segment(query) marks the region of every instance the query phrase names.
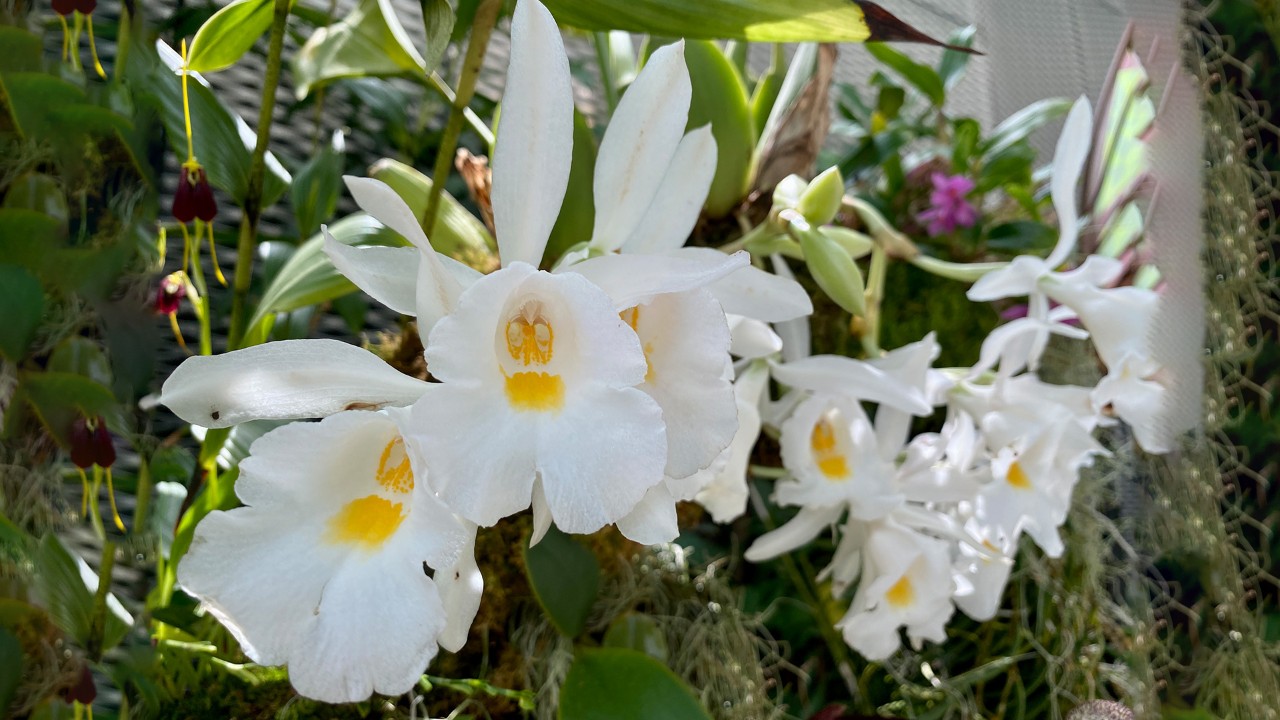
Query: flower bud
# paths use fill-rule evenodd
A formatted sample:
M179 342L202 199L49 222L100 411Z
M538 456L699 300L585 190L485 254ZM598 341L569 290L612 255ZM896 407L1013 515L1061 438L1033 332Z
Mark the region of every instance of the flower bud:
M54 11L58 14L64 16L70 16L76 9L75 4L75 0L52 0L51 4Z
M778 183L774 190L772 198L773 210L776 213L786 209L794 209L798 206L800 199L807 187L806 180L795 174L788 176Z
M82 416L73 420L69 435L71 460L76 466L84 469L97 465L104 468L112 466L116 459L114 445L103 418L86 418Z
M812 225L823 225L831 222L841 207L844 191L844 182L838 167L833 166L820 174L810 182L800 196L796 207Z
M70 3L75 10L85 15L91 14L96 8L97 4L97 0L70 0Z
M183 164L180 180L173 199L172 211L173 217L183 223L198 219L208 223L216 216L217 206L204 169L197 163L189 162Z
M810 272L821 289L843 309L857 316L865 315L865 286L860 270L847 251L836 241L816 230L808 229L795 229Z

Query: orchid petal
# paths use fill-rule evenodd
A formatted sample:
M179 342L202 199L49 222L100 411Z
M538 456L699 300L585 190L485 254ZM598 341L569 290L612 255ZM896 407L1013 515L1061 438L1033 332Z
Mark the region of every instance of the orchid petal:
M838 395L891 405L916 415L924 416L932 413L932 407L921 389L899 380L889 373L868 363L841 356L821 355L774 366L773 374L778 381L791 387Z
M747 254L743 251L729 255L707 248L705 253L689 253L684 250L648 255L624 254L609 254L588 259L567 268L565 272L580 274L605 291L620 311L646 302L658 295L685 291L709 285L722 278L745 269L749 262Z
M657 253L682 247L695 227L714 176L717 162L716 143L709 124L684 135L679 145L653 200L621 249L628 253Z
M550 12L538 0L520 0L516 5L511 25L511 52L493 162L491 198L500 258L504 267L516 261L539 265L566 191L572 159L573 129L573 99L568 61L560 32Z
M1060 224L1060 234L1057 244L1046 261L1048 268L1056 267L1068 259L1075 250L1079 221L1077 187L1092 145L1092 111L1088 98L1082 95L1074 104L1065 123L1056 147L1051 180L1051 199Z
M277 341L216 356L195 356L184 361L163 384L160 401L185 421L210 428L220 428L255 419L292 419L322 417L350 408L370 409L409 405L420 397L429 384L399 372L368 351L336 340L317 339Z
M324 251L338 271L371 297L397 313L410 316L416 315L416 286L419 262L419 249L407 247L367 246L351 246L337 241L323 225L321 229L324 236Z
M683 56L684 46L682 41L657 49L620 101L599 148L593 186L596 209L591 246L605 250L616 250L629 239L656 196L669 168L685 130L691 96L691 84Z

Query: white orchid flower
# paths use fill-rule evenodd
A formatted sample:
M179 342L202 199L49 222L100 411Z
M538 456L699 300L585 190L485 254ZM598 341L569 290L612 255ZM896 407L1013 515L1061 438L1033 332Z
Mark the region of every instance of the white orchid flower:
M1015 539L995 528L985 526L971 519L966 525L966 530L972 535L977 546L964 542L957 543L958 553L954 565L957 589L954 599L956 606L968 616L980 622L992 619L999 610L1004 591L1013 567L1017 544Z
M886 659L901 646L899 630L904 627L913 647L919 650L924 640L942 642L946 640L945 625L954 612L950 544L890 521L878 523L870 529L864 543L860 586L847 613L836 625L849 645L869 660L878 661Z
M722 459L703 472L711 477L695 494L693 499L709 511L715 523L727 523L741 516L745 511L749 495L748 478L750 459L762 426L761 405L767 395L769 378L768 366L762 362L755 362L743 367L733 385L738 424L738 428L729 446L722 454Z
M1044 431L997 450L991 462L992 480L975 499L975 516L982 524L995 528L1015 540L1025 530L1049 557L1059 557L1064 549L1058 531L1068 515L1073 490L1078 481L1080 468L1091 464L1093 455L1103 454L1104 450L1088 433L1082 432L1065 413L1059 413L1056 421ZM1054 409L1050 403L1040 405L1041 413L1051 413Z
M479 600L479 584L452 591L446 602L438 585L425 572L428 566L439 576L461 574L475 559L462 556L473 541L475 528L459 521L426 487L423 459L403 437L404 410L339 412L317 423L295 423L273 430L254 443L249 457L242 461L235 490L246 506L226 512L214 511L201 522L177 574L182 587L233 633L250 659L266 665L287 665L292 683L301 695L329 702L362 701L374 692L393 696L412 689L440 645L456 650L464 643Z

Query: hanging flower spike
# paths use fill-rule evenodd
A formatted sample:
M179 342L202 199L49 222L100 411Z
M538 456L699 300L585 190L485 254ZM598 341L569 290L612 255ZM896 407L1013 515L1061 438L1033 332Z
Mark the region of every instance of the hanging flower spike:
M188 296L187 285L187 279L184 273L180 271L164 277L159 284L153 307L157 314L168 316L173 333L180 347L186 352L190 354L182 334L176 316L182 301Z
M58 16L63 31L62 50L62 61L67 63L70 59L71 33L66 21L66 17L71 16L75 11L75 0L52 0L51 3L52 8Z
M188 150L187 160L182 163L179 182L173 199L172 214L182 225L184 236L184 257L182 271L186 271L189 258L193 263L198 256L199 246L206 229L216 278L224 286L228 285L216 257L216 245L211 224L217 213L217 204L205 170L195 157L188 89L188 71L186 65L187 46L184 40L181 46L181 54L183 59L182 78L184 120ZM186 224L196 221L196 239L193 245L187 232Z
M85 18L94 68L100 78L106 80L106 74L98 58L96 51L96 45L93 31L92 14L96 8L97 4L97 0L71 0L67 3Z
M929 235L935 237L953 232L958 228L972 227L976 223L978 216L977 210L965 197L975 189L975 183L965 176L949 176L942 173L933 173L931 177L934 188L930 198L931 207L918 216L919 221L926 223Z

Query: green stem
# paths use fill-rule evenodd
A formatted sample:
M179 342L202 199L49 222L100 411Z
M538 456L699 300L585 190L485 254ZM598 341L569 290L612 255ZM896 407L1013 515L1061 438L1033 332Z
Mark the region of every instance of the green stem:
M140 454L136 489L135 494L135 508L131 531L135 534L146 535L147 519L152 493L152 480L150 468L150 457Z
M88 509L90 520L95 536L100 540L105 541L106 534L100 511L99 503L102 475L100 466L94 465L92 469L92 478Z
M197 232L197 239L189 245L191 255L190 259L191 271L189 277L199 296L199 309L197 317L200 326L199 341L199 352L201 356L212 355L212 333L211 302L207 286L205 281L199 252L200 244Z
M438 73L434 72L424 78L418 78L419 82L427 89L437 94L448 104L452 106L456 98L454 91L445 83ZM464 112L464 118L473 132L477 134L486 145L491 147L495 141L494 133L475 112L468 107Z
M613 81L613 73L611 72L610 47L609 32L594 32L593 38L600 78L604 91L607 107L611 115L618 103L618 93Z
M280 77L284 34L290 8L290 0L276 0L265 67L266 71L257 128L257 135L248 178L248 185L239 232L233 287L233 299L228 348L234 349L240 346L244 332L246 304L252 276L252 264L257 236L257 228L262 210L262 194L266 169L266 156L272 123L277 89Z
M875 358L880 356L882 352L879 343L881 322L888 263L888 253L884 247L878 244L872 251L865 293L866 316L865 314L866 327L861 337L864 350L868 358Z
M132 21L132 14L128 3L121 5L121 15L119 20L117 40L117 53L113 67L113 79L118 82L122 79L126 65L128 51L130 43L130 33Z
M465 117L465 112L474 94L476 83L482 68L488 42L502 5L501 0L484 0L476 11L466 54L464 58L457 89L438 152L432 174L432 184L422 221L422 225L428 237L432 237L444 186L453 163L455 151Z
M107 610L106 606L114 569L116 544L110 540L104 540L100 567L98 575L98 586L94 599L90 621L89 643L88 652L90 657L95 661L101 660L104 651Z

